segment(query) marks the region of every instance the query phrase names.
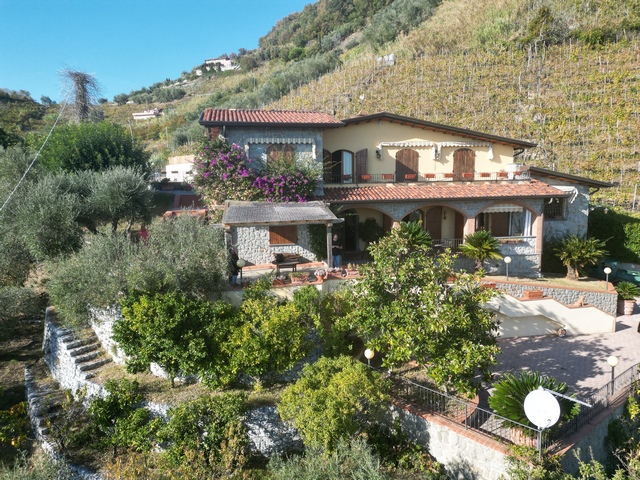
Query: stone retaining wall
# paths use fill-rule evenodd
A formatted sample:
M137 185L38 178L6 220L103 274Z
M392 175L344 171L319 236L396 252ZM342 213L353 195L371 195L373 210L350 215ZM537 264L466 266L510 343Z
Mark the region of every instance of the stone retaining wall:
M563 304L568 305L572 304L584 296L584 302L616 317L617 309L617 293L613 290L609 292L604 291L596 291L584 289L561 288L541 286L537 284L509 283L503 282L496 282L496 287L501 290L516 298L524 298L524 290L542 290L544 295L552 298Z

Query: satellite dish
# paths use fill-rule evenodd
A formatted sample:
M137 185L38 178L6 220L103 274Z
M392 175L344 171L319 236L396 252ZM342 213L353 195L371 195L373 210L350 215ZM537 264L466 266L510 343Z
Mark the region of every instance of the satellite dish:
M556 424L560 417L560 406L558 400L550 393L540 387L540 388L531 392L525 397L524 404L524 409L526 417L535 425L540 429L546 429Z

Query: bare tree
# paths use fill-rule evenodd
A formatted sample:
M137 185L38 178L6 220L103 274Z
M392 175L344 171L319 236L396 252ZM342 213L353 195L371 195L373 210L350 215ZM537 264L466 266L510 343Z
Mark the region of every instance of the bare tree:
M97 80L93 75L80 71L68 69L64 69L61 73L65 87L65 97L70 108L69 109L71 119L77 123L88 121L100 95L100 87Z

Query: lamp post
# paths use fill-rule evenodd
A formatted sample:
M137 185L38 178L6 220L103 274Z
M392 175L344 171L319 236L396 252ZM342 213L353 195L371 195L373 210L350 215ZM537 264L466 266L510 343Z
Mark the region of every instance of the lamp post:
M504 260L506 268L506 280L508 283L509 279L509 264L511 263L512 259L510 256L506 256L503 260Z
M239 259L236 263L240 271L240 275L241 285L242 283L243 274L242 272L243 268L246 264L246 261L242 259Z
M368 348L364 351L364 355L367 360L369 368L371 366L370 363L371 359L373 358L375 354L374 351Z
M606 289L608 292L609 288L609 273L610 275L612 271L610 267L605 267L604 270L603 270L606 276Z
M614 386L615 379L615 368L619 363L619 358L616 356L611 356L607 357L607 362L611 367L611 393L613 396L615 385Z

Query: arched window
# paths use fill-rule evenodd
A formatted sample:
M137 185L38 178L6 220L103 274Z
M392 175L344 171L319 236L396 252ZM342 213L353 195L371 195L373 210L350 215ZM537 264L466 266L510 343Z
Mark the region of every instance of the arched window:
M354 155L352 152L345 150L339 150L332 153L331 160L332 163L331 168L331 183L354 183Z

